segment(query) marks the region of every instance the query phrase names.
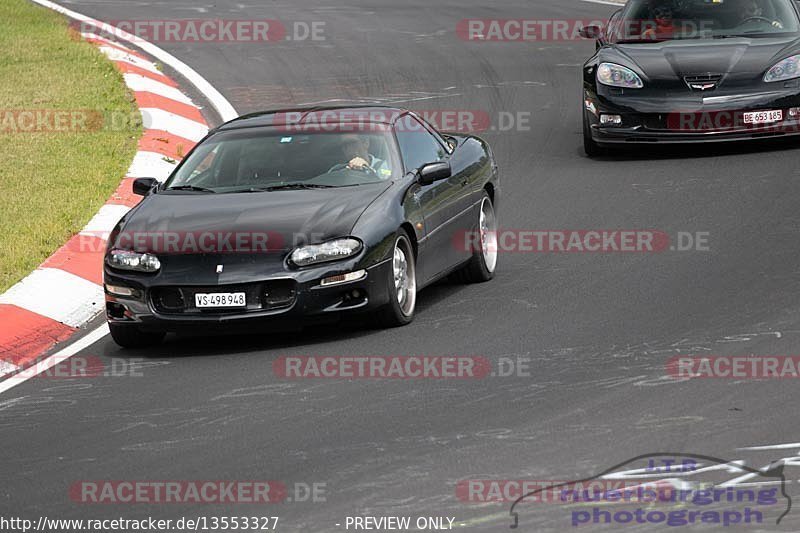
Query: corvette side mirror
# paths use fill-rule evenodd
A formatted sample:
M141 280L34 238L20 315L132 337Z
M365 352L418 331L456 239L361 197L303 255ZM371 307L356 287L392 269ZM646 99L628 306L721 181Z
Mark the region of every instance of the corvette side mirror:
M133 183L132 186L133 193L141 196L145 196L149 195L153 188L158 184L158 180L154 178L136 178Z
M430 163L423 166L419 171L419 183L422 185L429 185L435 182L451 177L452 173L450 164L446 162L439 162L435 163Z
M602 31L600 27L593 25L582 27L579 31L579 35L584 38L589 39L598 39L602 36Z

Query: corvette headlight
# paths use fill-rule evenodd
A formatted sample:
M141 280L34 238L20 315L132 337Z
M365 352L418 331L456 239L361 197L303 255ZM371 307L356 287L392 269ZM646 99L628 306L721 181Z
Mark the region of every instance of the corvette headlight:
M632 70L623 66L611 63L601 63L597 70L597 80L604 85L625 88L638 89L643 87L643 83L640 77Z
M773 82L789 80L800 77L800 55L796 55L787 58L779 62L768 70L764 77L764 82Z
M150 273L157 272L161 267L160 261L154 254L144 253L140 253L132 251L115 249L110 252L107 258L107 263L113 268Z
M290 257L291 262L298 266L303 266L332 261L349 257L358 253L363 246L359 240L352 238L344 238L330 241L320 244L303 246L294 250Z

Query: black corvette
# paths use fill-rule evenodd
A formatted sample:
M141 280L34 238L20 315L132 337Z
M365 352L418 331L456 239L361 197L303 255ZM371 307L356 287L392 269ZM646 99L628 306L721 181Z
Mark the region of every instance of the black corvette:
M597 51L583 66L583 135L586 154L598 156L606 147L637 143L685 143L783 137L800 133L800 18L795 0L629 0L625 6L614 14L606 27L589 26L580 31L583 37L597 39Z
M405 325L414 318L417 291L450 273L470 283L491 280L497 263L495 211L500 194L497 169L490 147L478 137L440 133L411 112L401 109L375 107L294 109L242 116L215 129L194 148L163 184L147 177L135 180L133 187L144 199L121 220L110 237L104 267L107 318L114 341L123 346L140 346L159 342L168 331L234 331L265 327L286 328L338 318L344 313L361 313L385 326Z

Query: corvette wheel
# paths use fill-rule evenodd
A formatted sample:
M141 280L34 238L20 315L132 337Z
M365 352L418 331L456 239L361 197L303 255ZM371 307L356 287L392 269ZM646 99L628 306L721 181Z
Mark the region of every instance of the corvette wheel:
M477 243L473 244L472 256L468 263L454 274L455 280L465 283L479 283L491 280L494 276L498 259L497 228L497 221L491 200L485 191L477 222Z
M389 293L389 303L384 306L378 314L378 323L384 327L395 327L405 325L413 321L416 304L417 291L415 258L413 248L405 231L401 230L396 238L391 260L391 266L387 283L387 289Z

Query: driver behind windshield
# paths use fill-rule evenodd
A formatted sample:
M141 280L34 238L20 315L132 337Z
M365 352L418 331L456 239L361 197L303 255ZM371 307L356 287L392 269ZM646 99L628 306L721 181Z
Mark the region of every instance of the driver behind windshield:
M380 159L369 153L370 142L368 136L350 135L345 135L341 141L341 148L344 159L348 161L345 166L349 169L354 170L364 170L368 168L372 169L382 180L391 175L391 171L386 161Z
M779 21L765 16L763 7L758 0L740 0L738 12L739 10L740 25L755 21L769 22L775 28L783 29L783 24Z
M655 23L655 27L650 27L644 30L640 36L644 39L671 38L676 31L674 23L674 12L672 6L668 3L661 3L651 8L651 13L652 19Z

